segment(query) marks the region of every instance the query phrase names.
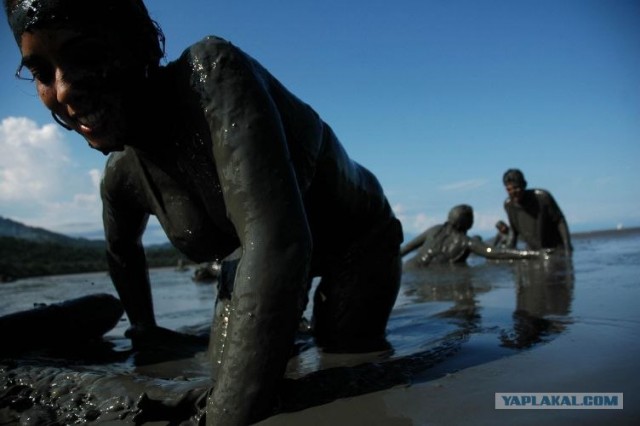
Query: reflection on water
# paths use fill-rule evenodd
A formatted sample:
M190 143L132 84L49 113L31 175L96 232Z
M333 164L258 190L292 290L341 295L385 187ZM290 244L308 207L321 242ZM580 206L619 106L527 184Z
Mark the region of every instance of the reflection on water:
M574 283L572 262L564 258L552 258L543 260L512 262L489 262L471 267L463 265L433 265L427 269L405 273L399 299L389 324L388 339L394 349L390 352L362 355L358 357L320 353L312 349L295 357L289 365L289 376L298 379L290 383L282 408L289 411L329 402L334 399L385 389L395 385L427 381L475 365L511 355L539 343L549 341L571 323L569 315Z
M560 257L555 258L551 258L531 263L515 264L516 286L516 305L513 315L513 333L501 333L502 344L507 347L520 348L525 348L541 341L553 334L564 330L569 320L565 317L569 314L573 291L574 283L573 265L571 259Z
M436 266L404 275L400 294L388 327L388 339L394 349L386 352L355 355L321 353L307 334L301 333L297 341L298 352L289 362L286 384L282 392L282 411L298 410L340 398L376 391L396 385L430 380L458 370L506 356L551 340L569 326L575 275L571 261L563 257L536 261L470 263L470 266ZM27 413L46 411L46 417L59 418L72 412L75 420L109 421L157 418L158 414L174 420L196 422L202 414L203 398L210 384L204 347L198 352L134 353L123 334L129 323L124 320L106 336L106 341L94 348L70 348L66 351L34 354L0 362L0 380L4 390L0 395L0 424L14 421ZM215 297L215 286L194 284L187 273L166 269L152 271L153 295L159 325L198 335L207 335ZM26 309L40 302L49 303L96 292L115 292L104 273L25 280L0 286L0 313ZM70 401L61 395L52 398L50 390L62 381L67 391L86 398ZM114 394L120 395L116 401L106 402ZM75 354L70 364L70 352Z
M516 300L516 311L526 312L530 316L542 317L550 315L569 315L574 285L573 261L569 258L561 257L547 259L536 262L515 264Z
M574 284L573 264L570 258L560 257L552 257L548 259L510 262L501 264L492 262L482 266L471 267L464 265L449 265L406 274L404 284L404 295L420 303L429 302L433 307L433 302L451 302L446 309L436 314L437 318L454 318L460 320L459 325L469 332L482 332L488 327L497 326L501 328L501 337L502 345L514 348L525 348L540 341L540 336L561 331L569 320L570 307ZM495 297L511 286L515 291L515 305L511 307L513 323L503 322L499 324L491 324L498 312L510 308L506 302L497 307L494 306ZM511 272L511 276L505 276L505 272ZM488 316L486 325L483 316Z

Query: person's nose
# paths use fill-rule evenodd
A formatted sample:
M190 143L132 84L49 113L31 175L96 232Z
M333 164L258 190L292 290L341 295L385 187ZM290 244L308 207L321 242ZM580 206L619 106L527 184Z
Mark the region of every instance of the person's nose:
M66 77L62 69L58 68L55 71L54 80L54 84L53 82L55 92L56 100L59 104L68 104L72 98L73 88L69 81L64 77Z

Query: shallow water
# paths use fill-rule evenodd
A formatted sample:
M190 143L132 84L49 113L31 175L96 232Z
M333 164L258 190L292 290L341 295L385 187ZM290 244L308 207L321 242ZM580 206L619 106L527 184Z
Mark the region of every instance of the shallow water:
M409 341L407 348L419 349L414 354L404 358L404 366L411 366L409 360L419 358L418 371L410 377L411 383L317 405L297 412L279 414L259 423L265 426L360 424L387 426L428 425L490 425L503 424L561 426L568 425L638 425L640 417L640 384L637 373L640 363L640 311L636 308L640 295L640 229L579 235L574 237L575 250L572 263L542 262L495 264L477 258L471 259L469 268L417 280L413 287L405 275L405 290L392 319L391 339ZM567 409L533 410L496 410L493 405L495 392L618 392L624 394L624 409L587 410ZM475 312L478 316L458 315L460 334L451 333L436 346L445 356L428 367L429 358L436 358L438 351L422 352L415 343L422 339L429 347L435 335L411 336L415 326L410 322L407 330L399 327L398 319L419 320L420 314L428 324L420 325L431 332L446 323L437 312L457 306L458 311ZM442 284L469 283L475 292L471 299L458 290L457 301L439 305ZM424 294L432 296L422 312L404 318L400 313L407 310L421 309L416 302ZM384 363L382 369L388 371L403 361Z
M488 262L480 258L470 258L468 266L431 268L422 273L405 273L400 294L388 326L388 339L393 349L383 353L352 355L323 354L308 336L301 335L297 342L301 353L291 359L287 374L290 379L283 393L281 411L296 411L346 397L351 397L401 385L427 383L437 378L553 343L559 336L568 335L578 326L608 327L611 332L638 334L640 318L634 302L640 293L640 231L594 234L574 239L574 259L554 258L536 261ZM131 351L129 341L122 336L129 323L124 319L105 336L106 347L73 350L73 355L64 352L32 354L1 363L0 424L33 424L44 419L68 424L86 421L132 423L134 419L161 422L171 419L196 422L201 412L187 404L202 407L202 397L210 384L204 352L174 353L164 357L148 357ZM196 284L190 279L193 271L179 272L170 269L151 270L156 317L160 326L205 336L213 313L216 286ZM36 303L51 303L92 293L115 293L106 273L28 279L0 285L0 315L31 308ZM71 400L57 389L65 389L78 398ZM638 343L630 343L631 350L637 350Z

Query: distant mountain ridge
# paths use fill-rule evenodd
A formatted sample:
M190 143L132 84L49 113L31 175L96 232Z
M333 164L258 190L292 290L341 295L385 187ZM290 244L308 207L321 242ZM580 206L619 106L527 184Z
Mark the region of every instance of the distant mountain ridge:
M74 246L105 246L105 240L92 240L84 238L76 238L53 232L43 228L33 227L0 216L0 237L7 237L42 243L51 243Z
M0 283L24 277L76 273L96 271L104 271L108 269L106 258L106 241L72 237L57 233L41 228L28 226L0 216ZM180 263L184 264L189 262L169 243L145 247L147 262L150 267L174 266Z

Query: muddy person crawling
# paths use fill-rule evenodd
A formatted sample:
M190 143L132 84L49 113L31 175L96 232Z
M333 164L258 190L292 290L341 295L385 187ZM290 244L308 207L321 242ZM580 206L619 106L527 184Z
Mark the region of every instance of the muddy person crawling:
M176 333L159 327L155 322L148 271L141 239L149 216L155 214L171 242L194 262L222 261L227 279L218 295L217 308L225 313L224 320L214 322L209 359L213 365L215 385L207 404L207 422L218 425L241 425L257 421L271 412L314 276L322 279L314 296L313 333L318 345L327 351L374 351L386 348L385 328L400 285L402 230L376 177L349 157L331 129L310 106L298 99L254 59L226 40L211 35L186 48L178 59L163 66L164 36L141 0L5 0L5 9L22 56L17 77L33 80L40 98L59 124L82 135L90 147L109 155L101 188L110 273L131 325L127 333L135 345L165 343Z

